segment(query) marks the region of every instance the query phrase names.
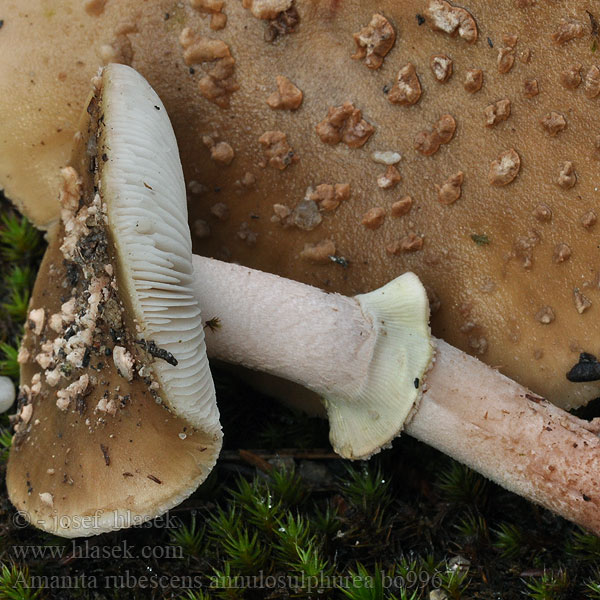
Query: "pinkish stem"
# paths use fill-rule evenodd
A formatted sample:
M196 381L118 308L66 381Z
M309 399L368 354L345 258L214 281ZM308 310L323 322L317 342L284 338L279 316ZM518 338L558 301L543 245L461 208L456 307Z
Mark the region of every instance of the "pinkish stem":
M204 320L219 317L219 330L206 336L210 357L274 375L300 384L322 395L341 387L356 386L365 377L375 342L375 336L371 323L365 321L359 305L354 299L336 294L330 294L311 286L234 264L193 256L194 284Z
M600 534L600 439L586 427L587 423L552 405L478 360L440 340L435 340L437 359L426 377L422 399L406 426L406 432L451 456L508 489ZM372 324L365 319L353 299L327 293L309 286L235 265L194 256L195 288L205 318L220 317L221 328L206 339L209 356L282 377L321 393L360 379L366 371L373 342Z
M600 534L600 438L587 428L588 424L553 405L476 359L440 340L436 340L436 362L427 376L425 389L418 410L406 427L406 432L451 456L508 489L559 514L564 517Z

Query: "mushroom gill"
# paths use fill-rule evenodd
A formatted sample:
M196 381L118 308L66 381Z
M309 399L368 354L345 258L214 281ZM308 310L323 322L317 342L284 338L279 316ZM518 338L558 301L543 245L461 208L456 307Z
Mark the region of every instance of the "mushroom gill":
M115 65L102 71L88 106L87 125L80 136L70 165L62 170L61 221L50 231L50 243L35 284L21 352L21 381L14 435L7 471L7 486L10 499L29 521L42 529L66 537L87 536L134 525L158 516L187 497L205 479L217 460L222 438L212 380L208 368L199 307L190 290L191 250L185 205L167 193L182 179L178 155L170 150L176 143L163 104L141 76L126 67Z

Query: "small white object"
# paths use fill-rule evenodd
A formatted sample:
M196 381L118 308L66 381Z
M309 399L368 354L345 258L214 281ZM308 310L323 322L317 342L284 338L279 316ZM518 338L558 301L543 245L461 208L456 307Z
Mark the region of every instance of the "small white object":
M14 402L16 396L16 392L15 387L11 379L5 376L0 376L0 413L4 413L11 407Z
M401 159L401 154L397 152L391 151L374 151L372 156L373 161L380 164L388 165L393 165L398 163Z
M113 349L113 361L120 375L128 381L132 381L133 377L133 372L134 360L131 354L122 346L115 346Z
M48 492L43 492L38 494L42 503L50 507L53 507L53 494L52 494Z
M45 322L45 311L43 308L39 308L30 311L27 319L33 323L33 330L34 334L39 336L43 329Z

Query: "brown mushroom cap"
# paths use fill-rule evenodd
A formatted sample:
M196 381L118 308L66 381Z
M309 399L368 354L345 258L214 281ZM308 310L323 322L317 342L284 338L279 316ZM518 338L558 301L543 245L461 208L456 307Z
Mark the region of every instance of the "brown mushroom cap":
M12 503L37 527L65 537L87 536L134 525L158 516L190 495L211 471L220 452L222 437L212 380L208 369L200 310L189 285L192 271L191 246L186 220L185 195L175 139L163 104L138 73L124 66L111 65L95 81L95 93L89 103L70 167L63 169L61 224L52 227L49 245L33 291L26 331L20 352L21 382L14 437L7 470L7 489Z
M598 193L595 115L600 96L594 97L600 76L594 72L596 35L594 3L569 1L559 6L524 0L460 2L477 23L477 38L460 30L469 18L460 12L454 34L443 33L427 13L429 0L381 1L376 10L392 24L397 38L377 69L361 60L353 34L367 35L375 10L367 3L295 3L300 23L289 12L272 21L257 18L237 2L226 3L227 25L219 30L210 29L211 17L186 3L175 8L171 2L107 2L99 15L88 14L78 1L63 1L51 16L33 0L25 0L5 11L0 43L0 97L0 186L42 226L57 211L47 206L56 195L55 166L66 160L68 145L88 81L103 57L129 62L144 75L163 98L177 134L190 195L190 223L201 219L194 251L228 259L350 295L373 289L406 270L415 271L440 303L432 321L433 332L564 407L581 404L598 395L597 383L570 383L565 376L582 351L598 353L599 306L594 207ZM350 184L349 199L326 198L333 210L322 213L322 222L310 231L271 222L275 203L292 209L321 184ZM347 143L325 144L315 132L332 107L341 107L349 101L375 131L365 140L346 131ZM402 67L413 64L423 92L413 105L392 104L387 97ZM432 131L443 115L452 115L457 130L429 156L414 150L416 136ZM286 76L304 95L296 110L272 109L266 101L278 89L276 76ZM374 151L398 151L403 157L396 166L403 180L385 190L376 183L387 168L372 159ZM344 261L317 263L299 257L307 244L316 244L330 239ZM442 83L430 69L433 55L452 59L452 72ZM379 206L387 213L378 229L361 225L364 214ZM188 62L220 52L215 61L186 64L179 35L186 26ZM409 213L392 218L391 205L405 196L413 198ZM282 132L286 137L268 135L280 145L258 142L266 132ZM573 65L581 64L582 83L574 88ZM432 1L433 10L454 10L450 4ZM36 27L36 44L23 45ZM224 41L224 45L201 43L206 38ZM478 69L484 74L481 89L476 85Z
M7 470L7 487L12 502L34 526L65 537L87 536L137 524L154 517L177 505L198 487L213 467L220 449L220 435L192 429L187 421L174 415L158 404L145 383L137 377L130 383L118 374L109 355L103 360L95 356L90 362L90 368L81 370L98 379L98 385L89 387L86 394L66 412L59 411L55 401L56 388L50 388L33 398L31 415L14 439ZM32 296L32 306L45 305L47 314L60 313L62 288L57 289L56 282L66 278L63 256L59 249L61 236L54 235L41 267ZM32 359L21 366L21 382L31 385L33 377L45 371ZM110 398L117 401L115 414L95 410L106 390L111 390ZM27 328L23 346L33 357L39 350L40 340ZM27 398L21 394L20 413Z

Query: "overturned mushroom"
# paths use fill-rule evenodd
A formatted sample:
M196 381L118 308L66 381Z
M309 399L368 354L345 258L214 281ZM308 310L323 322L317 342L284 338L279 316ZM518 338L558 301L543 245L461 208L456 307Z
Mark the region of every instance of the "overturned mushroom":
M174 137L164 106L151 88L135 71L115 64L102 72L87 111L92 116L75 152L72 166L64 168L61 194L62 222L54 230L32 295L30 320L22 346L24 357L15 432L7 470L7 486L10 498L31 523L42 529L66 537L92 535L137 524L161 514L191 494L210 472L221 448L221 434L213 384L205 352L203 326L198 305L191 291L191 249L186 211L185 190Z
M427 300L425 291L414 275L408 273L373 292L348 298L237 265L194 256L194 288L205 315L218 315L220 327L207 333L208 355L296 382L319 394L329 419L331 442L338 453L349 458L365 458L382 448L403 430L449 454L506 487L596 532L600 531L600 486L596 476L600 468L600 445L596 424L579 420L473 358L442 341L433 339L435 359L432 365L427 327Z
M433 334L499 368L502 372L563 407L578 406L599 395L598 381L571 382L564 376L584 352L597 353L594 340L600 338L598 267L591 262L597 251L596 190L598 152L595 107L598 80L586 6L575 0L560 2L386 0L376 3L292 3L297 11L293 33L282 34L275 45L265 39L265 23L236 1L227 3L227 25L217 33L192 5L161 0L107 2L101 15L88 15L77 0L56 1L57 17L48 20L38 0L22 0L5 8L0 43L0 185L41 227L57 217L58 166L65 164L89 81L110 45L120 60L129 61L158 89L173 120L188 184L191 222L205 221L211 228L194 239L195 250L350 295L373 289L409 269L438 295L440 308L432 318ZM179 37L186 26L203 40L222 40L229 48L239 89L232 93L229 110L207 100L197 89L204 70L186 65ZM352 207L317 216L320 222L311 230L271 222L273 204L295 210L309 187L328 182L346 182L352 188ZM332 107L342 106L349 101L376 130L361 148L323 144L314 129ZM386 16L398 36L379 69L368 70L363 61L353 60L354 34L371 21L375 13ZM259 167L264 158L259 138L273 129L285 134L299 161L282 171ZM415 135L431 129L443 113L456 120L456 135L428 157L413 149ZM386 148L400 152L403 182L393 191L377 188L378 166L371 162L372 151ZM296 111L273 111L266 102L278 76L287 77L303 93L303 102ZM385 219L379 229L365 229L360 220L371 208L389 206L406 194L414 200L409 216ZM347 269L332 260L317 263L300 258L305 246L328 239L347 260ZM461 170L467 184L459 201L448 207L438 203L436 187ZM236 152L229 167L210 160L201 137L215 133ZM409 103L390 103L399 70L410 63L418 77L420 92L409 72ZM434 80L428 64L435 53L452 57L455 75L443 85ZM499 73L496 58L508 31L517 39L511 72ZM486 128L484 108L505 98L510 100L510 118ZM577 184L568 190L557 186L558 165L568 161L577 167ZM560 73L581 63L582 85L572 90L560 84ZM540 122L551 113L563 116L568 125L553 138ZM236 234L250 217L257 242L250 246ZM572 251L568 262L553 262L554 247L566 243ZM209 210L218 202L229 207L229 219L217 222ZM556 318L546 325L535 317L542 306L552 306ZM574 302L575 286L592 304L581 314ZM508 171L491 166L513 148L521 167L508 155ZM564 38L573 20L583 25L583 37ZM477 75L474 95L462 87L470 70ZM68 37L55 23L61 18L71 26ZM533 215L541 202L548 208L543 219ZM473 237L485 232L488 244L473 244ZM248 173L255 180L251 186L240 185ZM37 44L20 43L34 34ZM415 14L430 18L419 26ZM135 31L126 28L135 18ZM166 9L173 17L164 22Z
M105 475L103 481L113 487L109 507L119 517L127 508L145 519L182 499L203 476L187 479L184 468L162 475L163 452L121 453L123 438L139 439L127 424L132 411L137 429L149 418L163 450L169 450L169 466L190 460L190 447L165 445L162 437L177 432L168 422L178 419L152 402L153 391L169 404L172 413L185 414L188 425L176 435L181 442L212 433L212 461L219 441L211 384L197 360L205 345L198 331L199 312L190 292L195 293L206 313L218 315L220 327L210 333L209 350L214 357L264 371L304 385L322 396L329 419L332 445L343 457L364 459L388 444L404 429L461 460L504 486L598 532L600 487L594 476L600 466L600 441L590 427L459 350L429 337L427 294L415 274L407 273L377 290L349 298L247 268L195 256L193 270L171 243L187 229L163 210L166 204L184 208L185 190L177 161L168 160L168 170L159 168L164 157L178 155L174 138L168 135L164 108L136 73L125 67L112 66L103 73L104 99L89 104L99 135L77 166L93 165L96 177L81 182L74 168L64 170L63 207L64 234L56 237L45 259L46 277L59 274L58 244L73 297L82 299L88 309L74 312L69 300L35 308L32 334L25 343L31 356L39 349L67 368L68 385L59 388L55 405L44 397L40 379L50 373L26 365L8 479L11 498L38 526L65 535L82 535L77 526L47 525L55 510L72 518L90 517L88 469ZM107 370L109 396L93 389L102 370L92 359L96 329L106 332L110 333L114 368ZM176 488L177 493L142 510L134 503L151 499L125 496L144 474L151 483ZM136 138L123 133L137 131L141 137L162 141L162 156L145 156ZM70 341L87 332L92 306L98 309L89 353ZM108 327L132 319L118 308L130 305L124 295L114 296L112 290L129 290L137 327ZM107 414L96 422L86 417L85 445L81 440L81 426L91 398L98 401L94 411ZM115 404L110 392L131 383L132 394ZM189 412L195 406L185 393L201 396L205 410L201 415ZM83 534L115 528L104 520L84 529ZM53 312L47 322L64 334L62 338L45 332L46 314ZM177 320L195 323L189 338ZM43 274L35 289L51 288ZM161 234L170 223L174 228L169 239ZM106 275L110 278L102 287L95 280ZM114 474L123 469L124 485ZM437 357L431 366L433 340ZM184 372L186 379L171 379ZM87 290L77 294L81 282Z
M377 291L351 298L328 293L306 285L242 267L194 256L195 289L204 313L219 315L220 327L206 336L209 356L262 371L299 383L321 396L329 419L331 442L338 453L349 458L366 458L403 431L464 463L508 489L600 534L600 444L596 424L578 419L496 371L441 340L432 339L436 354L430 369L409 383L419 393L395 399L385 393L407 379L417 366L409 359L414 351L423 357L422 331L416 325L424 323L417 299L426 302L425 292L408 273ZM410 330L398 325L411 318L415 320Z

